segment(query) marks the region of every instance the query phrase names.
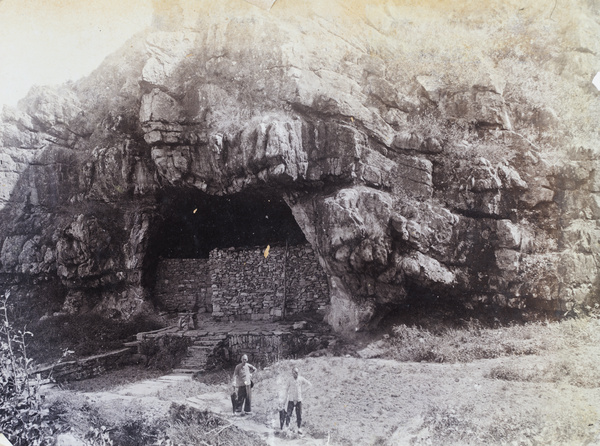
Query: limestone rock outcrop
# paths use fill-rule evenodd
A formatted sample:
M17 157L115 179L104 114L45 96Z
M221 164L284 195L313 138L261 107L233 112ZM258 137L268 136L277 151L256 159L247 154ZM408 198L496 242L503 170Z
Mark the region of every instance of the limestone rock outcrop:
M432 3L411 8L393 0L382 4L333 2L297 5L281 0L268 12L238 0L227 0L215 5L207 0L173 15L130 42L86 79L58 88L35 88L16 110L5 109L0 122L0 245L1 284L29 300L34 286L39 298L68 311L115 309L125 318L150 306L156 240L160 237L161 201L166 194L275 194L285 200L327 274L332 301L327 321L338 331L361 329L404 302L434 298L471 308L492 308L530 315L542 312L561 314L599 301L600 152L597 147L598 94L587 80L600 52L597 41L580 42L568 25L587 16L598 18L599 11L583 1L540 24L526 17L547 17L544 2L530 1L525 9L512 2L492 2L483 10L472 4L457 9ZM485 22L491 10L518 30L519 36ZM581 45L593 46L582 60L572 52Z

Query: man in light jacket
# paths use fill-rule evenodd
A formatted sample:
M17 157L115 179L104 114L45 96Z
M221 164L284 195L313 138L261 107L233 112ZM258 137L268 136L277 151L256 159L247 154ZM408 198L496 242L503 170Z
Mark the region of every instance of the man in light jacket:
M234 371L232 384L235 395L236 404L234 406L238 406L240 412L242 403L245 399L244 410L244 414L251 414L251 394L252 392L251 387L252 385L251 376L257 369L252 365L248 363L248 358L246 354L244 354L241 359L241 363L236 366Z
M302 412L302 402L303 392L313 385L305 378L299 375L298 367L294 367L292 370L292 375L293 379L290 379L287 386L286 395L287 405L286 426L289 426L290 418L294 409L296 409L296 417L298 429L298 433L301 434Z

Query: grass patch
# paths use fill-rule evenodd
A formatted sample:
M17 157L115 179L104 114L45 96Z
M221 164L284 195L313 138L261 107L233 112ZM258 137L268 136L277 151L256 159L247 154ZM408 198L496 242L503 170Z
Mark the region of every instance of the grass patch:
M504 364L493 367L487 375L488 378L509 381L543 383L541 382L567 384L578 387L592 389L597 388L600 381L600 372L594 358L579 358L559 359L555 359L543 364L537 364L531 367L526 367L509 364Z
M493 444L516 444L520 445L531 444L539 444L540 435L543 430L544 422L543 418L538 411L532 411L528 413L503 417L494 416L485 423L475 421L477 414L474 407L470 405L455 407L432 407L426 413L420 429L421 435L416 438L413 444L417 445L432 444L470 445Z
M392 335L384 346L385 353L381 357L403 361L449 363L462 362L511 356L534 355L541 354L545 351L567 349L587 343L591 344L600 342L599 320L592 318L585 318L552 323L542 322L508 326L497 329L478 327L475 323L465 328L451 328L434 331L424 328L402 324L394 327Z
M403 361L450 363L457 362L469 362L480 359L487 359L513 355L530 355L537 354L547 349L552 341L541 337L534 337L533 332L540 326L517 326L500 329L483 329L476 327L461 329L447 329L437 333L418 327L400 325L393 328L393 335L389 340L387 351L384 357Z
M306 391L303 403L304 430L308 438L323 438L336 445L369 444L409 444L481 445L597 444L600 433L595 398L600 375L598 366L600 322L592 318L570 320L557 323L539 323L488 329L472 323L468 327L447 329L398 326L394 334L384 342L387 354L403 354L406 359L402 361L376 359L368 360L347 356L329 356L281 361L257 371L254 376L253 421L279 430L278 411L283 402L283 391L295 365L314 387ZM102 425L115 444L126 444L132 433L150 445L161 444L263 444L261 439L240 431L229 424L233 419L177 406L188 398L217 393L222 395L222 402L227 404L231 369L199 374L193 381L176 382L135 400L83 396L63 391L76 399L66 418L71 426L77 426L79 439L103 436ZM412 358L423 358L434 348L437 355L416 364ZM487 357L498 358L491 361L475 361ZM424 363L432 359L443 364Z
M580 413L575 417L550 419L538 409L532 409L513 414L500 415L495 414L481 422L480 415L471 404L457 407L432 407L426 412L418 434L412 439L411 444L416 446L437 444L452 445L535 445L558 444L597 444L600 431L588 414Z

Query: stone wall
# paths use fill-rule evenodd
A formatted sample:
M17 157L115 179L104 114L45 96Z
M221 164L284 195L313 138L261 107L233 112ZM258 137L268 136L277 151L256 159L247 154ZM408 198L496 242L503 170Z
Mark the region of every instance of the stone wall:
M54 365L46 366L36 369L31 373L34 375L38 374L42 380L51 379L57 383L88 379L94 377L99 376L108 371L120 368L127 364L132 354L132 348L126 348L118 350L71 361L64 362Z
M332 335L321 333L299 332L274 332L270 333L256 333L230 334L225 341L220 353L225 362L238 363L243 354L247 354L251 364L258 366L265 366L283 359L292 359L303 357L312 352L327 347L330 341L334 339Z
M155 301L159 303L168 311L179 312L196 309L200 312L211 311L210 286L210 279L207 259L164 259L159 263L157 271L157 278L154 291Z
M210 253L209 265L212 287L213 318L220 320L280 320L284 315L283 309L285 301L286 316L303 312L323 311L330 300L326 277L319 264L312 248L307 245L288 246L286 259L286 247L271 247L269 255L265 257L262 249L239 250L231 249L226 251L214 250Z
M308 245L296 246L288 248L287 266L286 299L286 315L289 315L314 311L324 313L327 305L329 305L329 289L326 276L312 248Z

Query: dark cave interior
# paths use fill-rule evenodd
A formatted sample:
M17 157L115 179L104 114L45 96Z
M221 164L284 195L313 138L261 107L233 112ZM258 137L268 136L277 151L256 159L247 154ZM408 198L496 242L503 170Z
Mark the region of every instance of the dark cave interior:
M160 210L163 220L157 236L157 254L163 258L207 258L210 251L216 248L225 249L232 247L280 246L287 244L294 245L307 242L304 235L295 220L289 207L281 197L267 192L254 191L225 196L215 196L204 194L198 190L180 190L165 191L160 198Z

